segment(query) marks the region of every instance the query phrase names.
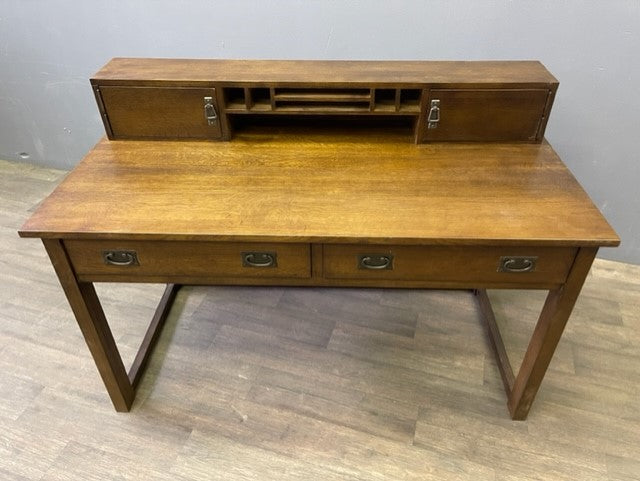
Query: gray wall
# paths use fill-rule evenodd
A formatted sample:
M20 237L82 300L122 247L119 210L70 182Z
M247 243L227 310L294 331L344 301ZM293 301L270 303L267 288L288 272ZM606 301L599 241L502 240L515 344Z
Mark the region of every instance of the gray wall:
M71 169L103 133L87 78L113 56L348 59L540 59L560 81L560 88L547 130L547 137L624 240L621 248L600 250L600 256L640 264L640 171L637 146L640 135L640 6L639 0L566 0L508 1L504 0L368 1L256 0L252 1L176 0L95 1L91 0L0 0L0 158L20 160L25 152L32 163Z

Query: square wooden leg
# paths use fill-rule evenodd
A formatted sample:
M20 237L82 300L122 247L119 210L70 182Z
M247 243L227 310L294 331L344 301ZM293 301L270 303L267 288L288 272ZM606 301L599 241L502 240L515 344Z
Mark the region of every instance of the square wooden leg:
M476 291L484 319L487 325L490 339L493 346L508 397L508 407L513 420L524 420L527 416L579 294L597 252L598 248L580 248L578 252L566 281L562 286L549 292L526 351L520 368L515 378L500 334L495 321L495 317L485 290Z
M135 390L152 349L157 339L175 296L178 286L169 283L162 298L129 373L127 374L103 310L92 283L78 282L61 240L43 239L44 244L83 335L114 406L117 412L129 412L135 396Z

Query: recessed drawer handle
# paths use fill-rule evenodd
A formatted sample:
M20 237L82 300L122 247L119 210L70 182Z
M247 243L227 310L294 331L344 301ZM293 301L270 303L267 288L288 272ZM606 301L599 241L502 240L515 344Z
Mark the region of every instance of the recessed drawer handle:
M260 268L277 267L277 254L274 252L244 252L240 255L242 255L243 267L253 267Z
M533 272L535 269L538 257L536 256L501 256L499 265L498 272L523 273Z
M138 259L136 251L126 250L112 250L108 251L103 251L103 259L106 265L110 265L123 267L124 266L128 266L139 265Z
M358 268L362 269L379 270L393 270L393 255L369 254L358 255Z

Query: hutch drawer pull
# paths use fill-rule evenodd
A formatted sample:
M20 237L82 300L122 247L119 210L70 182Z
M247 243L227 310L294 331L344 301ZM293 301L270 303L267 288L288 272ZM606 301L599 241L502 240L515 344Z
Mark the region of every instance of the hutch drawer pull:
M205 117L209 125L214 125L217 121L217 115L215 107L213 104L213 98L207 95L204 99L204 105Z
M439 109L440 102L439 98L431 100L430 108L427 119L428 124L427 127L429 129L436 129L440 120L440 107Z
M502 256L499 263L498 272L521 273L533 272L535 269L538 257L536 256Z
M379 254L364 254L358 256L358 269L383 270L393 270L393 255L387 254L383 255Z
M108 265L119 266L128 266L139 265L139 263L136 251L128 250L110 250L108 251L103 251L103 258L104 262Z
M242 262L244 267L266 268L271 267L277 267L277 254L274 252L242 252Z

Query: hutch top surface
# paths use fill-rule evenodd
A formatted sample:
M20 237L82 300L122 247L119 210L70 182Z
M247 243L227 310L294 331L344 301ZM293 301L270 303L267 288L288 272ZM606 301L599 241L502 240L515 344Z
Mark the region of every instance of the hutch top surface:
M538 61L360 61L274 60L175 59L141 58L114 58L92 77L92 83L107 85L114 82L121 86L127 82L154 81L183 83L188 82L226 83L233 84L298 83L302 84L375 83L419 85L427 83L455 84L496 83L557 84L557 79Z

